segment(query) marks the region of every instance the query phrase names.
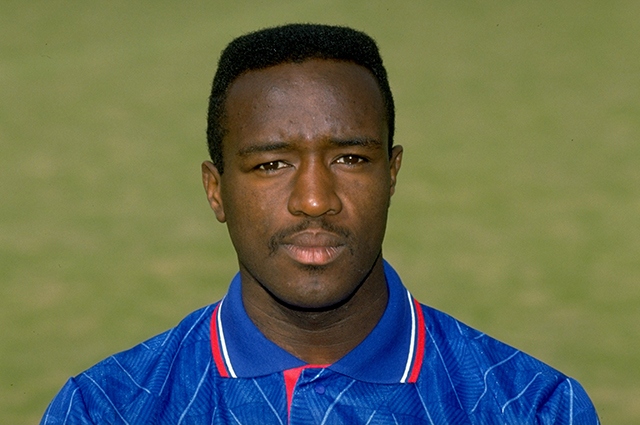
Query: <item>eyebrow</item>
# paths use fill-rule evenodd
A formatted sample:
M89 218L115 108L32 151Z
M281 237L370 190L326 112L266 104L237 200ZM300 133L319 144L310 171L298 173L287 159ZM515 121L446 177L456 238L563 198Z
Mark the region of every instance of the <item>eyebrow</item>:
M257 153L261 153L275 151L287 151L293 149L292 144L287 142L275 142L271 143L258 143L250 145L241 149L236 154L241 157L246 157L252 154Z
M337 147L347 147L354 146L367 147L371 147L376 148L382 146L382 142L378 139L366 138L355 138L351 139L333 139L329 142L333 145Z
M241 157L246 157L256 153L261 153L277 151L289 151L294 150L293 144L289 142L273 142L269 143L258 143L247 146L241 149L236 154ZM380 140L369 138L354 138L350 139L332 139L328 142L335 147L353 147L358 146L362 147L377 148L382 146L382 142Z

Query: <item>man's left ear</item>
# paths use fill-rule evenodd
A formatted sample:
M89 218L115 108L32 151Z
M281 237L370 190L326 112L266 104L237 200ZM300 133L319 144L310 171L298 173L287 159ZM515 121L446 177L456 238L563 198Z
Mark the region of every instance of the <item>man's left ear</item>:
M221 196L221 176L214 164L209 161L204 161L201 166L203 184L210 205L215 214L218 221L222 223L226 222L226 217Z
M401 145L395 145L392 149L390 160L390 174L391 180L390 191L390 195L394 194L396 185L397 175L400 169L402 160L403 148Z

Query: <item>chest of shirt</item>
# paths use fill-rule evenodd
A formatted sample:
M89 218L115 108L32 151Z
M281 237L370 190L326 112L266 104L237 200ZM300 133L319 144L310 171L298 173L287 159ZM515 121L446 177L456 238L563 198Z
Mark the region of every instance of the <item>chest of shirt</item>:
M294 385L289 404L283 374L276 374L265 377L246 379L225 379L219 390L216 413L212 423L269 424L349 424L428 423L429 421L419 395L413 384L376 384L358 381L325 369L309 369L303 371Z

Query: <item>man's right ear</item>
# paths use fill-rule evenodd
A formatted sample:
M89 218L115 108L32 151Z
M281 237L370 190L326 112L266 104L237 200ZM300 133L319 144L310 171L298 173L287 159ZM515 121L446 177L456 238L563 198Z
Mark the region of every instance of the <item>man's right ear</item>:
M221 194L221 176L214 164L209 161L204 161L201 167L203 184L210 205L215 214L218 221L224 223L226 220Z

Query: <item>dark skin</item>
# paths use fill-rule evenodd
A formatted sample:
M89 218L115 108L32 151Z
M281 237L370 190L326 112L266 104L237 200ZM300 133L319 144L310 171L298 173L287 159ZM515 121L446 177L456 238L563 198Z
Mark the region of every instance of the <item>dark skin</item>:
M402 156L402 147L396 145L389 156L386 118L381 94L375 79L367 69L349 62L322 60L309 60L299 64L284 64L243 74L230 86L225 106L227 132L223 141L224 174L220 175L209 160L202 164L203 183L211 206L220 222L225 222L238 256L244 305L248 315L265 336L287 351L310 364L329 364L338 360L360 343L373 329L385 310L388 298L381 251L390 199L394 191Z

